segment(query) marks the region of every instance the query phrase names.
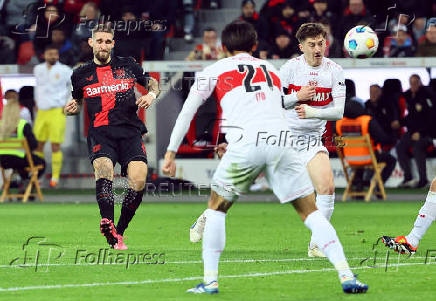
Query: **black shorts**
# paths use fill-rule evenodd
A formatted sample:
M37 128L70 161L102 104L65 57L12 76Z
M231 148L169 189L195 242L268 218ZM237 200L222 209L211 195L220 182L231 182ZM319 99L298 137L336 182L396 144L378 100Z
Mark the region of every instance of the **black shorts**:
M97 158L102 157L107 157L111 159L114 166L118 162L121 166L121 176L127 176L127 168L130 161L142 161L147 164L146 150L142 138L140 131L133 127L111 126L104 126L97 128L92 128L89 130L87 139L89 156L91 163Z

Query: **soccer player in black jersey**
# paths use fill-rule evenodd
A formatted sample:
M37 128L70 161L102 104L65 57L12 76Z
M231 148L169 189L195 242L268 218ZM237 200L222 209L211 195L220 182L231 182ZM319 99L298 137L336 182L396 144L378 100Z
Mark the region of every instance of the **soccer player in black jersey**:
M85 101L90 121L88 136L88 145L89 157L94 168L96 183L96 196L101 215L100 230L112 247L116 249L128 249L123 240L124 232L135 213L142 200L147 173L147 159L142 137L147 131L145 125L137 116L138 106L147 109L158 95L159 91L157 81L148 76L133 58L111 57L111 51L115 45L113 29L106 25L101 25L93 30L92 35L88 42L93 49L94 59L75 69L72 75L73 99L65 105L64 112L68 115L74 115L79 113L81 104ZM127 175L129 187L122 204L121 214L116 227L114 225L114 198L112 187L114 166L118 162L122 169L122 175ZM136 99L134 90L135 82L149 90L147 94Z

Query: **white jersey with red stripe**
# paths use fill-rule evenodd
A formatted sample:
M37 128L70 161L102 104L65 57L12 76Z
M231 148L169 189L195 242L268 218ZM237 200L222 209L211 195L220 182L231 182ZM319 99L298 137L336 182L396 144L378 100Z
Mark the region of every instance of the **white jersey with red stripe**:
M274 66L266 61L252 57L247 53L242 53L231 57L220 60L197 73L194 84L191 88L191 93L198 93L204 101L213 94L219 103L222 110L223 130L226 134L226 140L230 143L240 140L250 143L255 141L259 132L267 132L279 135L279 131L288 129L284 111L281 105L281 84L278 71Z
M342 103L345 98L345 84L344 75L342 67L331 60L324 57L320 66L314 67L310 66L306 61L304 55L291 59L280 68L280 76L283 87L288 88L290 93L299 91L303 86L315 86L315 96L309 101L298 101L299 105L303 103L318 109L325 109L335 106L335 101L341 100ZM319 135L323 133L325 129L326 120L314 118L306 119L300 119L294 109L287 109L286 113L289 126L292 132L303 133L312 133Z

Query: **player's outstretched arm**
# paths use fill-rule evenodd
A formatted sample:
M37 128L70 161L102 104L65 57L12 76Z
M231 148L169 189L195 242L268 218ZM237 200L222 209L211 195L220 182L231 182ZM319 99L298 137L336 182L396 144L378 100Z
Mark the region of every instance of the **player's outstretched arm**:
M74 115L76 115L80 113L81 105L80 107L80 102L75 99L71 99L73 100L68 101L64 107L64 114L69 116Z
M171 135L170 140L164 160L164 163L162 167L162 172L166 175L171 176L175 176L176 168L175 160L175 156L180 145L185 135L189 128L192 119L200 106L203 102L203 98L197 93L192 91L191 87L191 91L187 98L179 115L177 119Z

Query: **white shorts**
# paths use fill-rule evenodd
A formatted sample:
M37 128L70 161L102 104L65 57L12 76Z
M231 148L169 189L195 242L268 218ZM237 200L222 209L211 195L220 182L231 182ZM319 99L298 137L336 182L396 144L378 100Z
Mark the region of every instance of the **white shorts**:
M299 157L302 161L305 166L313 159L318 152L325 152L328 156L329 152L322 142L322 134L314 133L306 133L295 131L294 132L291 128L292 138L289 142L289 145L297 151Z
M329 153L326 147L322 145L317 146L311 147L310 148L298 151L298 155L301 159L304 165L306 166L315 156L318 152L325 152L328 156L329 154Z
M247 192L250 186L261 172L264 171L267 180L274 193L279 199L282 204L313 193L314 189L306 168L297 152L292 148L253 144L240 147L229 148L222 158L213 176L211 188L219 195L225 199L231 201L236 201L240 194Z

